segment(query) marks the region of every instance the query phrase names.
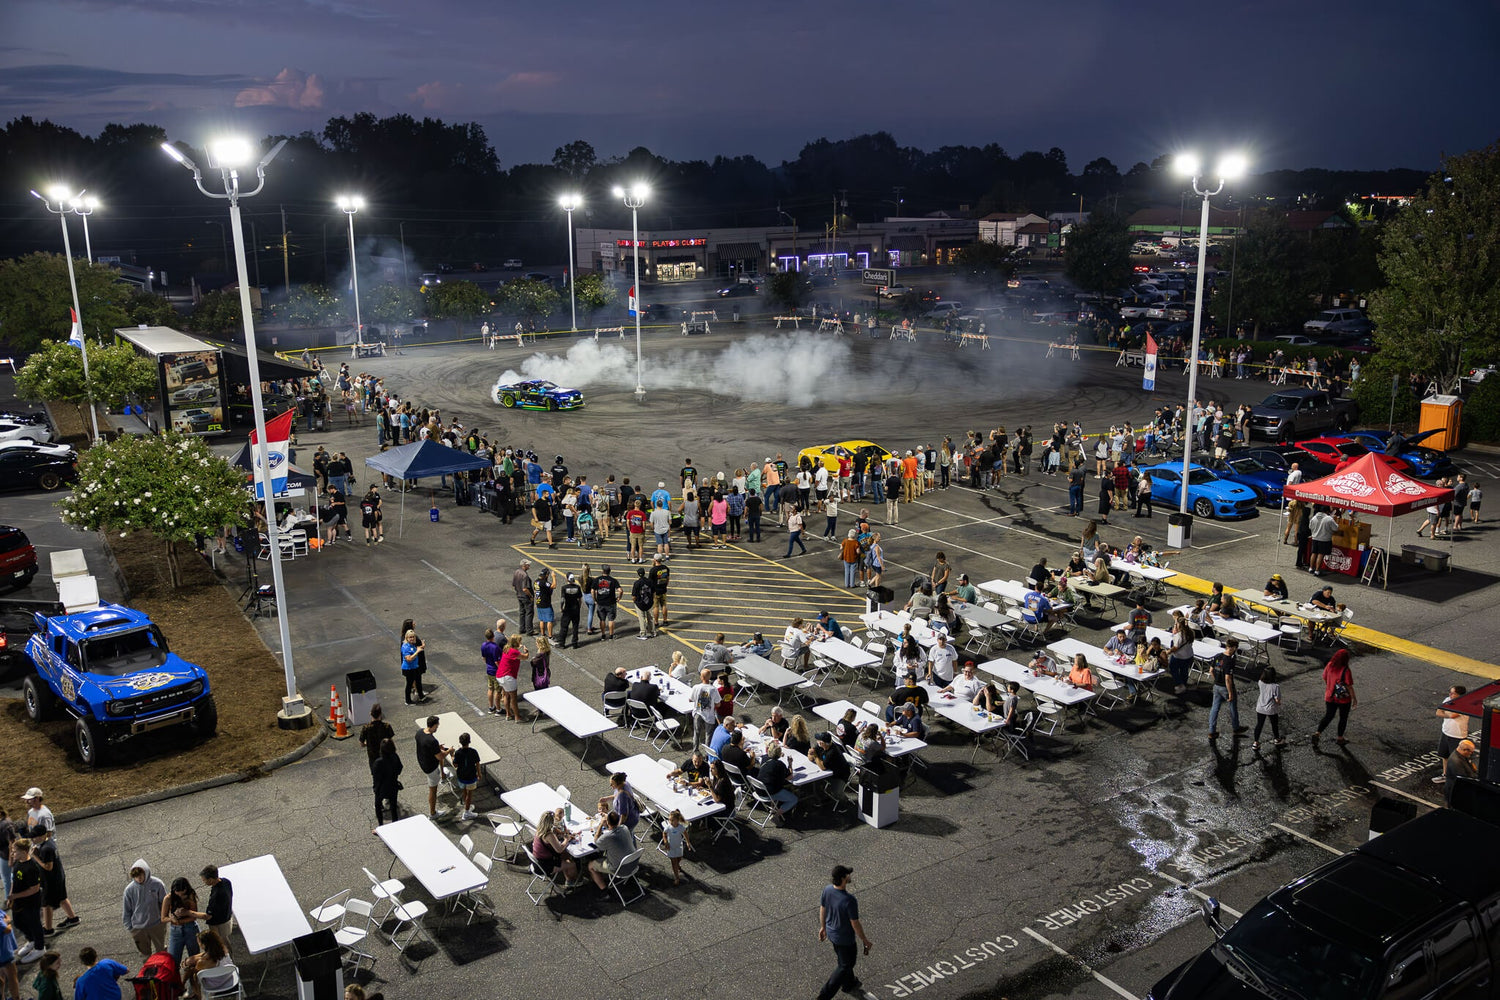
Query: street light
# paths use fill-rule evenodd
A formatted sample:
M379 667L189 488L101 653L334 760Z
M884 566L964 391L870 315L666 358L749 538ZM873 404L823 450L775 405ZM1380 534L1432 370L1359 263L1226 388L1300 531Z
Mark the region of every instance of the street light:
M572 315L572 331L577 332L576 299L574 288L576 277L574 270L574 246L572 216L573 211L582 205L582 197L575 193L566 193L559 198L559 206L567 213L568 231L568 282Z
M77 284L67 223L67 213L71 210L69 205L84 197L82 190L75 196L66 185L57 184L49 187L46 197L33 189L30 193L44 204L48 211L59 216L62 229L63 240L73 306L73 319L77 326L79 346L81 350L85 388L88 399L94 442L99 439L99 430L92 395L86 339L83 331Z
M226 137L207 144L208 169L219 171L223 193L207 189L199 166L174 145L164 142L161 147L166 154L192 172L195 185L207 197L228 201L235 257L253 413L258 447L255 459L259 464L267 514L266 529L274 588L279 602L277 615L286 687L282 710L277 714L280 727L297 730L311 725L312 715L296 688L287 604L272 489L272 470L249 290L244 237L238 199L256 195L264 188L266 167L288 142L284 138L257 160L258 148L241 137ZM252 191L240 191L240 174L253 168L258 183Z
M87 217L101 204L95 196L86 196L81 193L71 201L71 210L83 219L83 226L86 248L86 259L91 265L92 256Z
M362 345L362 325L360 313L359 294L354 234L354 214L363 207L365 203L362 197L355 195L342 195L337 200L337 205L348 217L350 261L353 293L356 315L356 354Z
M641 295L639 261L638 209L643 205L649 193L649 187L643 183L637 182L627 189L618 185L613 188L613 194L622 199L624 204L632 210L632 246L634 261L634 279L632 307L631 311L635 319L637 356L637 386L635 391L638 398L645 394L642 379L641 323L640 299Z
M1185 414L1186 432L1184 440L1179 506L1179 514L1187 514L1194 411L1204 302L1204 281L1206 265L1207 232L1210 212L1210 199L1222 191L1227 180L1236 179L1244 174L1248 163L1242 155L1232 152L1221 157L1215 174L1218 184L1210 190L1200 186L1203 173L1201 160L1195 153L1183 153L1177 157L1173 167L1180 175L1191 178L1194 193L1202 197L1200 227L1198 233L1198 253L1195 302L1189 363L1187 402ZM1190 537L1190 527L1184 537L1184 544Z

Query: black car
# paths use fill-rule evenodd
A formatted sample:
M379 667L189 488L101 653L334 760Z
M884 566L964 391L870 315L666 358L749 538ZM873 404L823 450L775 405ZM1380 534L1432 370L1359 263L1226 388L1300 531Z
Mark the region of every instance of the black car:
M1303 483L1332 474L1336 468L1312 456L1307 452L1294 447L1278 447L1264 446L1233 449L1226 453L1229 460L1246 457L1253 458L1268 469L1283 471L1288 471L1292 462L1296 462L1301 470Z
M0 449L0 490L36 488L52 490L77 479L76 454L64 456L52 455L20 448Z
M684 311L678 306L659 303L648 303L642 309L641 314L643 321L677 321L685 317Z
M723 288L719 289L717 294L720 298L755 296L758 292L758 286L751 284L738 282Z
M6 599L0 601L0 680L7 680L23 672L30 662L25 652L25 645L35 631L35 613L48 614L61 613L62 607L54 602L42 602Z

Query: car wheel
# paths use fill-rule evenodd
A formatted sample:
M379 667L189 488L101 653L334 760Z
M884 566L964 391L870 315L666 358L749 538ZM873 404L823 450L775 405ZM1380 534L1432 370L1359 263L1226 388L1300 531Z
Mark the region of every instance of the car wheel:
M546 402L546 407L548 411L556 411L558 408L557 400L549 399Z
M101 764L106 753L104 736L102 727L92 719L77 719L75 723L75 742L81 760L86 766L96 767Z
M201 737L213 736L217 729L217 714L216 703L210 694L197 708L191 727L194 733Z
M500 399L500 402L503 407L512 408L516 405L516 399L513 393L503 393Z
M52 707L53 698L51 690L39 676L33 674L26 677L23 682L23 703L28 717L34 722L42 722L48 715Z
M55 473L49 472L41 474L38 478L38 484L41 489L48 491L54 490L61 485L61 478Z
M1208 519L1212 518L1214 512L1212 502L1205 498L1201 498L1194 502L1193 507L1194 514L1199 518Z
M1292 434L1290 430L1284 428L1276 435L1276 442L1280 445L1289 445L1292 441Z

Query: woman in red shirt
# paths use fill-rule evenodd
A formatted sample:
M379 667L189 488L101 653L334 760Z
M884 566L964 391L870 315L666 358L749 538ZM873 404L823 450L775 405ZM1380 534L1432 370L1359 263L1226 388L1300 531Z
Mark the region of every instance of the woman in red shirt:
M521 660L528 652L522 643L522 636L518 633L510 636L505 649L500 656L497 667L497 679L501 687L504 714L513 721L520 722L517 691Z
M1357 702L1352 674L1349 664L1349 651L1341 648L1335 652L1323 671L1323 678L1325 689L1325 713L1311 739L1316 742L1337 713L1338 719L1336 743L1346 745L1345 732L1350 711Z

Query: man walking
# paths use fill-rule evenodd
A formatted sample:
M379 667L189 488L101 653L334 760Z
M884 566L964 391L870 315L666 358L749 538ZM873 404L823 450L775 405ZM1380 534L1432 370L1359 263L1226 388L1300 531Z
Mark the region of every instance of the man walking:
M519 620L518 627L520 632L527 635L536 635L534 613L534 583L529 573L531 562L524 558L513 575L513 588L519 607Z
M557 645L560 649L566 647L570 629L573 637L573 649L578 648L583 595L583 589L577 582L575 573L568 573L564 585L560 591L562 606L561 611L562 621Z
M1228 703L1234 735L1237 740L1248 728L1240 724L1236 696L1234 671L1238 650L1238 640L1231 638L1225 642L1223 652L1214 658L1211 669L1213 694L1208 723L1210 740L1217 739L1217 724L1221 708Z
M638 639L645 640L653 637L652 611L654 603L654 593L651 581L647 579L645 568L638 567L636 580L632 587L631 596L634 604L639 625Z
M807 550L801 539L803 524L803 517L800 506L793 506L787 523L788 533L788 550L783 558L791 558L794 545L801 548L801 554L807 554Z
M852 893L852 868L837 864L833 869L830 884L824 888L820 899L818 940L829 942L836 953L838 965L818 995L819 1000L830 1000L841 990L855 996L869 998L874 996L864 989L854 970L858 955L856 940L863 945L863 952L867 957L873 945L864 932L859 916L857 900Z

